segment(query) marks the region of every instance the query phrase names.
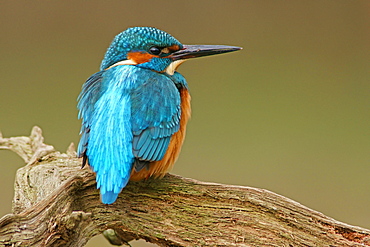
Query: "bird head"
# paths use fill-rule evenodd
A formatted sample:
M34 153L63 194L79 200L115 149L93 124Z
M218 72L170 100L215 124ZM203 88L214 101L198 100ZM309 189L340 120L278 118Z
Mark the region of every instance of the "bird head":
M153 70L159 72L165 72L172 75L179 65L185 61L186 59L223 53L239 50L241 49L240 47L216 45L184 45L168 33L152 27L133 27L122 32L115 37L107 51L101 65L101 70L106 70L112 67L120 65L134 65L143 68Z

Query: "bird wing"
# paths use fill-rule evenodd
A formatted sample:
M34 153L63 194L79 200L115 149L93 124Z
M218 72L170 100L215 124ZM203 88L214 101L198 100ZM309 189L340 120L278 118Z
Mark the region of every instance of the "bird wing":
M170 78L164 75L146 70L141 76L143 83L131 92L131 106L132 108L131 119L133 131L133 153L136 158L135 169L138 171L151 161L161 160L166 152L172 135L179 130L181 110L180 105L181 101L179 92L174 83Z

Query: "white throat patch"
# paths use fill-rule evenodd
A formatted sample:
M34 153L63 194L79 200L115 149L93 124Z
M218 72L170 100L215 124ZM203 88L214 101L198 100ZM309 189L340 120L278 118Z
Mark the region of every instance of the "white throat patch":
M165 72L170 75L173 75L176 70L185 60L177 60L173 62L166 68Z

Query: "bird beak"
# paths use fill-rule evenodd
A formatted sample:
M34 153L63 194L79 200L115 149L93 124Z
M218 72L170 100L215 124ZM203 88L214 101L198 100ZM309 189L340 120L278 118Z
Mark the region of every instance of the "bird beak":
M240 47L231 46L217 45L183 45L183 49L172 53L171 57L174 61L178 60L182 60L190 58L193 58L218 54L231 52L243 49Z

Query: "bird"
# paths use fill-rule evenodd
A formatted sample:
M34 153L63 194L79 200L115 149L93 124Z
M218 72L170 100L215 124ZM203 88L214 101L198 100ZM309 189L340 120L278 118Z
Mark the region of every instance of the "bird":
M96 181L102 203L111 204L115 202L119 194L129 181L139 181L151 177L158 178L162 177L170 170L177 159L185 137L186 125L191 115L190 102L190 96L186 80L177 70L180 64L188 59L240 50L240 47L219 45L184 45L168 33L153 27L131 27L115 36L107 50L100 66L100 71L90 76L82 86L82 90L78 97L78 117L81 121L80 140L77 151L77 156L82 159L82 168L87 164L96 175Z

